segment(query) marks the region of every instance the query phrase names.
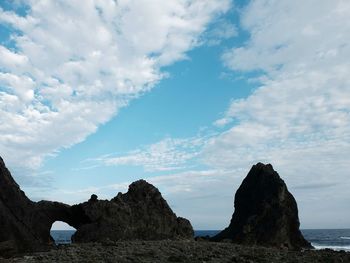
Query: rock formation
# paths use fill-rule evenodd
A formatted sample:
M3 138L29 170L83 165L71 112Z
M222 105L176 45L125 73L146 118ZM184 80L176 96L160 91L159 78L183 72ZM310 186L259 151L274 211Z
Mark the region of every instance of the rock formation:
M77 242L85 242L107 240L149 240L193 238L193 231L190 222L187 220L176 216L163 198L157 188L143 180L139 180L131 184L127 193L124 194L120 193L110 201L100 200L93 196L89 201L78 205L85 212L86 216L90 219L91 223L86 224L79 228L72 238Z
M221 241L227 239L231 240L236 243L251 245L259 245L277 247L283 247L291 249L309 248L313 247L303 237L299 229L300 224L299 222L297 204L292 194L288 191L287 186L270 164L265 165L260 162L252 167L250 171L235 194L235 198L234 205L235 209L229 226L210 240L215 241Z
M25 194L16 183L0 157L0 256L7 256L26 251L37 251L46 249L53 245L53 240L50 234L51 225L56 221L64 221L78 230L73 237L73 242L82 242L112 240L134 240L187 239L193 237L193 230L189 221L176 216L163 198L157 188L143 180L137 181L130 185L129 190L126 194L120 193L110 201L104 200L98 200L96 195L92 195L90 200L84 203L71 206L57 202L46 201L34 202L27 198Z
M0 156L0 224L1 228L0 235L0 254L7 254L19 251L20 247L26 250L33 248L31 241L36 242L37 238L36 234L32 229L32 219L33 215L32 212L35 208L34 203L30 201L20 189L5 166L3 161Z

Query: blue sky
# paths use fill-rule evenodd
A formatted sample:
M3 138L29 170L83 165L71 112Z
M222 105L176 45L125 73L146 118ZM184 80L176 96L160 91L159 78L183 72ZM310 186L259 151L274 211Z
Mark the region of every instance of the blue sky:
M62 201L71 204L87 200L93 192L101 199L110 199L120 191L124 192L132 181L143 178L157 186L177 214L190 219L195 229L220 229L227 225L233 211L233 194L252 165L259 161L272 163L285 181L298 201L302 228L334 228L349 227L350 215L348 211L349 196L346 189L350 186L347 157L350 152L350 79L347 73L350 68L347 58L350 54L347 18L350 13L350 5L345 1L311 1L306 3L295 1L167 1L86 1L86 7L78 1L45 1L13 2L1 0L0 19L0 112L0 153L23 189L34 200L46 199Z
M60 167L59 173L67 173L67 167L71 168L72 178L78 174L74 187L81 186L81 170L75 171L76 169L93 166L85 163L87 159L113 153L122 154L157 142L167 138L186 138L195 136L200 133L213 133L224 130L224 128L216 128L213 124L225 111L233 98L243 98L250 94L255 85L247 83L246 79L240 77L241 74L226 73L229 76L223 76L225 69L220 60L220 56L225 46L209 46L205 45L187 53L188 59L178 62L163 70L170 75L158 84L150 91L138 99L131 101L129 106L122 109L118 115L99 128L98 132L91 135L83 142L72 147L47 161L42 169L46 169L56 171ZM151 176L156 173L146 173L144 169L131 166L123 166L105 167L97 165L96 168L83 171L85 177L90 175L92 180L86 182L87 186L91 184L96 185L118 182ZM66 179L62 177L62 187L71 187L72 180L67 184ZM100 177L96 179L96 173L102 173Z

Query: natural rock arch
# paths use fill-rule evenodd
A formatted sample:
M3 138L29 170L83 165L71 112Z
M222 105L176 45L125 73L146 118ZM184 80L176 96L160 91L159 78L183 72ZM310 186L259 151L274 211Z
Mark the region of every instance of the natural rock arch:
M102 241L107 239L116 240L146 239L150 240L171 239L193 239L193 230L190 222L186 219L176 216L161 195L157 188L143 180L132 183L129 187L129 191L124 194L120 193L111 200L98 200L96 195L92 195L89 201L72 206L58 202L46 201L34 202L27 198L25 194L14 180L0 156L0 225L2 229L0 233L0 256L8 256L19 252L44 250L55 244L49 232L54 221L62 221L77 229L76 233L72 236L72 240L76 242Z
M77 229L83 225L91 222L91 220L87 217L85 213L82 209L81 206L77 205L71 206L63 203L47 201L44 200L36 203L38 214L37 216L40 223L40 227L36 227L37 231L40 233L41 239L45 241L49 238L49 243L52 244L55 242L51 239L50 231L53 223L57 221L61 221L66 223L71 226Z

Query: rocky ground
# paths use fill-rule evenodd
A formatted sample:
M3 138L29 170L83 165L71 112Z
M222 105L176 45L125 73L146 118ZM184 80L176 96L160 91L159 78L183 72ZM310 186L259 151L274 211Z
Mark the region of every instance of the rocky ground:
M256 263L292 262L295 263L301 262L336 263L345 262L350 263L350 253L342 251L337 252L330 250L306 250L301 252L258 247L248 247L236 245L229 243L224 243L185 241L134 241L130 242L90 243L60 246L50 251L30 254L8 259L0 259L0 263L41 262L114 262L209 262L225 262Z

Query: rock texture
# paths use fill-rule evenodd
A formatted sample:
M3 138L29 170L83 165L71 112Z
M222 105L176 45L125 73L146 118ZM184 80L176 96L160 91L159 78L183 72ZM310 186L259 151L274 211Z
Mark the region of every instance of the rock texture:
M162 241L131 241L100 243L84 243L62 246L47 252L27 254L21 257L6 259L0 259L1 263L39 263L57 262L82 263L104 263L108 262L129 263L163 263L167 262L206 263L294 263L350 263L350 253L345 251L319 250L292 251L274 248L259 247L253 246L245 246L222 242L169 241L164 240Z
M110 201L102 200L97 200L97 196L93 196L89 201L78 205L85 213L91 222L79 228L72 238L74 242L86 242L110 240L152 240L193 238L193 230L189 221L183 218L176 216L161 195L157 188L143 180L139 180L131 184L127 193L124 194L120 193Z
M16 183L0 156L0 256L9 256L20 252L46 250L55 243L50 235L51 226L56 221L64 221L78 230L72 240L76 242L82 242L112 240L122 240L145 239L149 240L172 239L185 239L193 237L193 230L189 221L176 216L161 195L157 188L142 180L136 182L130 185L129 190L126 194L119 194L110 201L104 200L98 200L96 195L92 195L91 199L87 202L71 206L57 202L46 201L34 202L27 198L25 194Z
M235 210L229 226L210 240L215 241L221 241L227 239L231 240L236 243L251 245L259 245L277 247L283 247L291 249L312 248L311 244L304 239L299 229L300 224L299 221L297 204L292 194L288 191L287 186L270 164L265 165L260 162L252 167L246 178L243 181L236 193L234 202Z
M40 224L37 222L46 221L47 218L45 214L39 212L40 207L26 197L24 193L13 179L10 173L6 167L2 159L0 157L0 223L1 227L0 236L0 255L7 255L23 251L28 251L37 250L43 248L45 243L51 243L50 235L47 235L43 238Z

